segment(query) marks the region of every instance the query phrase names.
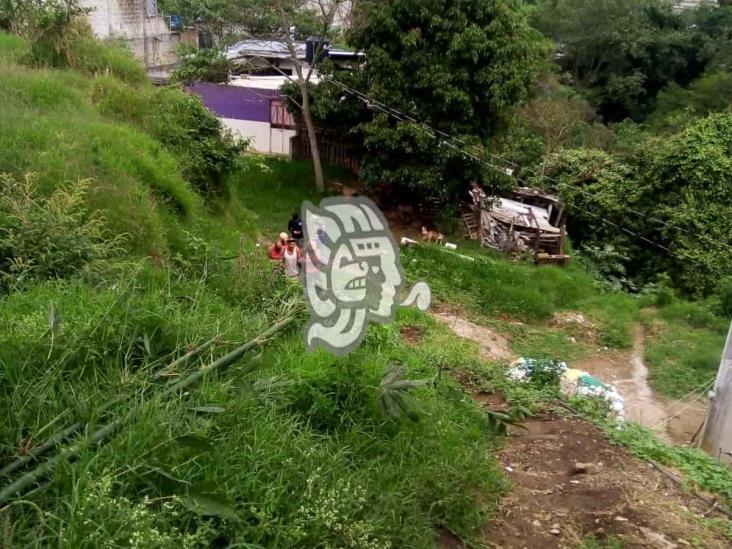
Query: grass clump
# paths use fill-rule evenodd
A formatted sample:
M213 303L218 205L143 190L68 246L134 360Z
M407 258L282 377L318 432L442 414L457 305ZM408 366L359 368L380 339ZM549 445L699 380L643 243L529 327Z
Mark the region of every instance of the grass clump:
M400 339L398 325L372 327L362 348L344 360L323 353L305 354L299 329L282 335L266 347L260 367L253 372L234 366L228 373L206 379L192 394L148 404L138 422L128 425L107 447L82 453L77 463L61 468L40 500L42 519L18 506L3 511L12 526L5 531L10 544L27 544L41 533L67 546L84 546L90 539L125 545L131 539L162 544L189 543L192 547L248 543L259 546L428 547L434 544L434 527L444 527L469 540L478 530L505 484L490 449L499 441L490 434L482 411L446 377L413 392L419 421L386 418L378 409L378 385L391 364L398 359L408 370L410 379L435 378L435 364L444 359L478 362L475 353L466 354L461 343L420 314L407 310L398 322L425 325L423 345L410 347ZM228 341L248 340L271 319L268 306L247 307L246 315L202 281L193 281L143 266L115 284L94 289L81 280L47 282L4 298L0 323L3 327L0 348L3 420L0 429L0 464L5 464L18 445L38 440L76 418L98 417L100 423L125 413L129 406L147 398L143 392L150 374L192 344L218 335L220 343L177 375L184 375L223 353ZM46 305L53 302L64 318L53 343L45 329ZM122 399L111 412L103 410L111 395Z
M539 327L541 340L552 336L547 333L547 322L559 311L581 311L599 325L600 343L609 347L626 348L632 343L632 327L637 317L637 303L627 294L598 291L591 276L580 267L542 267L521 263L512 263L483 252L473 253L468 246L466 251L475 257L475 261L469 261L435 247L416 246L404 249L402 261L411 279L426 279L440 302L462 305L472 317L480 319L499 317L505 321L518 320L529 324L529 328L512 326L504 321L503 329L529 333L531 327ZM547 342L553 347L572 346L565 337L558 336L557 343ZM525 351L541 347L541 341L526 340Z
M654 311L647 311L643 318L647 328L645 358L650 370L650 382L655 389L666 395L678 398L686 396L690 392L704 393L711 385L716 376L728 329L728 322L713 313L708 306L702 303L675 302L668 306Z
M219 120L206 109L198 98L175 87L155 88L151 86L133 87L114 78L106 77L94 79L91 97L103 116L123 123L132 124L157 140L178 159L181 173L202 194L220 193L225 190L224 177L232 171L239 156L246 144L224 130Z

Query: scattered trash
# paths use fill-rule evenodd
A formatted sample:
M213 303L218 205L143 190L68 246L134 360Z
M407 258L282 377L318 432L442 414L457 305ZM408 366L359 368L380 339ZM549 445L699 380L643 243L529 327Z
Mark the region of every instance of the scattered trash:
M512 467L508 466L506 466L505 468L508 472L512 472L515 470Z
M521 357L512 363L507 375L510 378L517 381L532 381L544 385L553 381L558 381L567 369L567 363L548 359L534 359Z
M512 364L507 374L510 379L521 382L529 381L543 385L558 381L561 393L566 396L579 396L599 398L606 401L614 418L624 422L624 409L623 398L614 386L606 384L584 371L567 367L565 362L546 359L534 359L521 357Z
M560 531L558 528L553 528L549 530L549 533L553 535L560 535L561 532Z
M624 411L623 398L614 386L606 384L584 371L575 369L567 369L563 374L560 383L560 389L562 393L567 396L581 396L601 398L607 402L613 415L616 419L624 420Z
M614 520L618 522L627 522L628 520L628 519L622 516L616 516Z
M445 243L444 246L446 248L449 250L455 250L457 249L457 245L453 243Z

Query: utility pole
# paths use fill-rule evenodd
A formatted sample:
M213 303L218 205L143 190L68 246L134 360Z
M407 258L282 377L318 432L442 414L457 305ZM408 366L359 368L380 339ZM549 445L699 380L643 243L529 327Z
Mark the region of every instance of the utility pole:
M707 416L701 443L703 449L724 463L732 466L732 323L731 323L714 387L714 391Z

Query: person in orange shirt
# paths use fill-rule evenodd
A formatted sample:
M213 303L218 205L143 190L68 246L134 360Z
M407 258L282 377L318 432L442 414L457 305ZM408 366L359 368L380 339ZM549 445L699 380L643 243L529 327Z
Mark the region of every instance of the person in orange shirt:
M270 260L281 261L282 259L283 252L287 244L288 237L287 233L283 232L279 234L278 239L268 250L268 256Z

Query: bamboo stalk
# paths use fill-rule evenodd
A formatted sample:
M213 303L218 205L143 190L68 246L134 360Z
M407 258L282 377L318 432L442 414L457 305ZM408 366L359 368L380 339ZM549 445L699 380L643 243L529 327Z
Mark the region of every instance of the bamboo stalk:
M46 474L51 472L61 463L79 454L86 448L96 443L100 444L123 425L123 420L119 418L100 428L86 438L63 449L56 455L23 475L0 491L0 503L5 502L14 495L20 493ZM293 322L295 317L291 316L275 324L257 337L194 373L172 385L156 397L166 396L191 386L212 371L225 368L237 361L253 348L265 342L267 338L278 332ZM144 403L131 412L127 418L131 420L141 413L144 407Z
M77 422L46 439L43 443L35 448L27 454L19 457L0 471L0 476L6 476L11 474L21 468L34 459L46 453L59 443L65 439L79 431L85 425L81 422ZM155 373L151 380L156 380L170 372L176 367L186 362L193 357L199 354L207 349L217 341L217 338L213 338L178 358ZM104 412L122 400L123 399L117 398L102 407L100 412Z
M18 458L0 471L0 476L6 476L21 468L30 461L46 452L52 448L57 444L75 433L83 427L83 422L76 422L62 431L51 436L43 443L35 448L29 453Z
M189 352L183 355L155 373L152 379L156 380L168 374L177 366L188 361L191 358L203 352L216 342L218 338L216 337L200 345Z

